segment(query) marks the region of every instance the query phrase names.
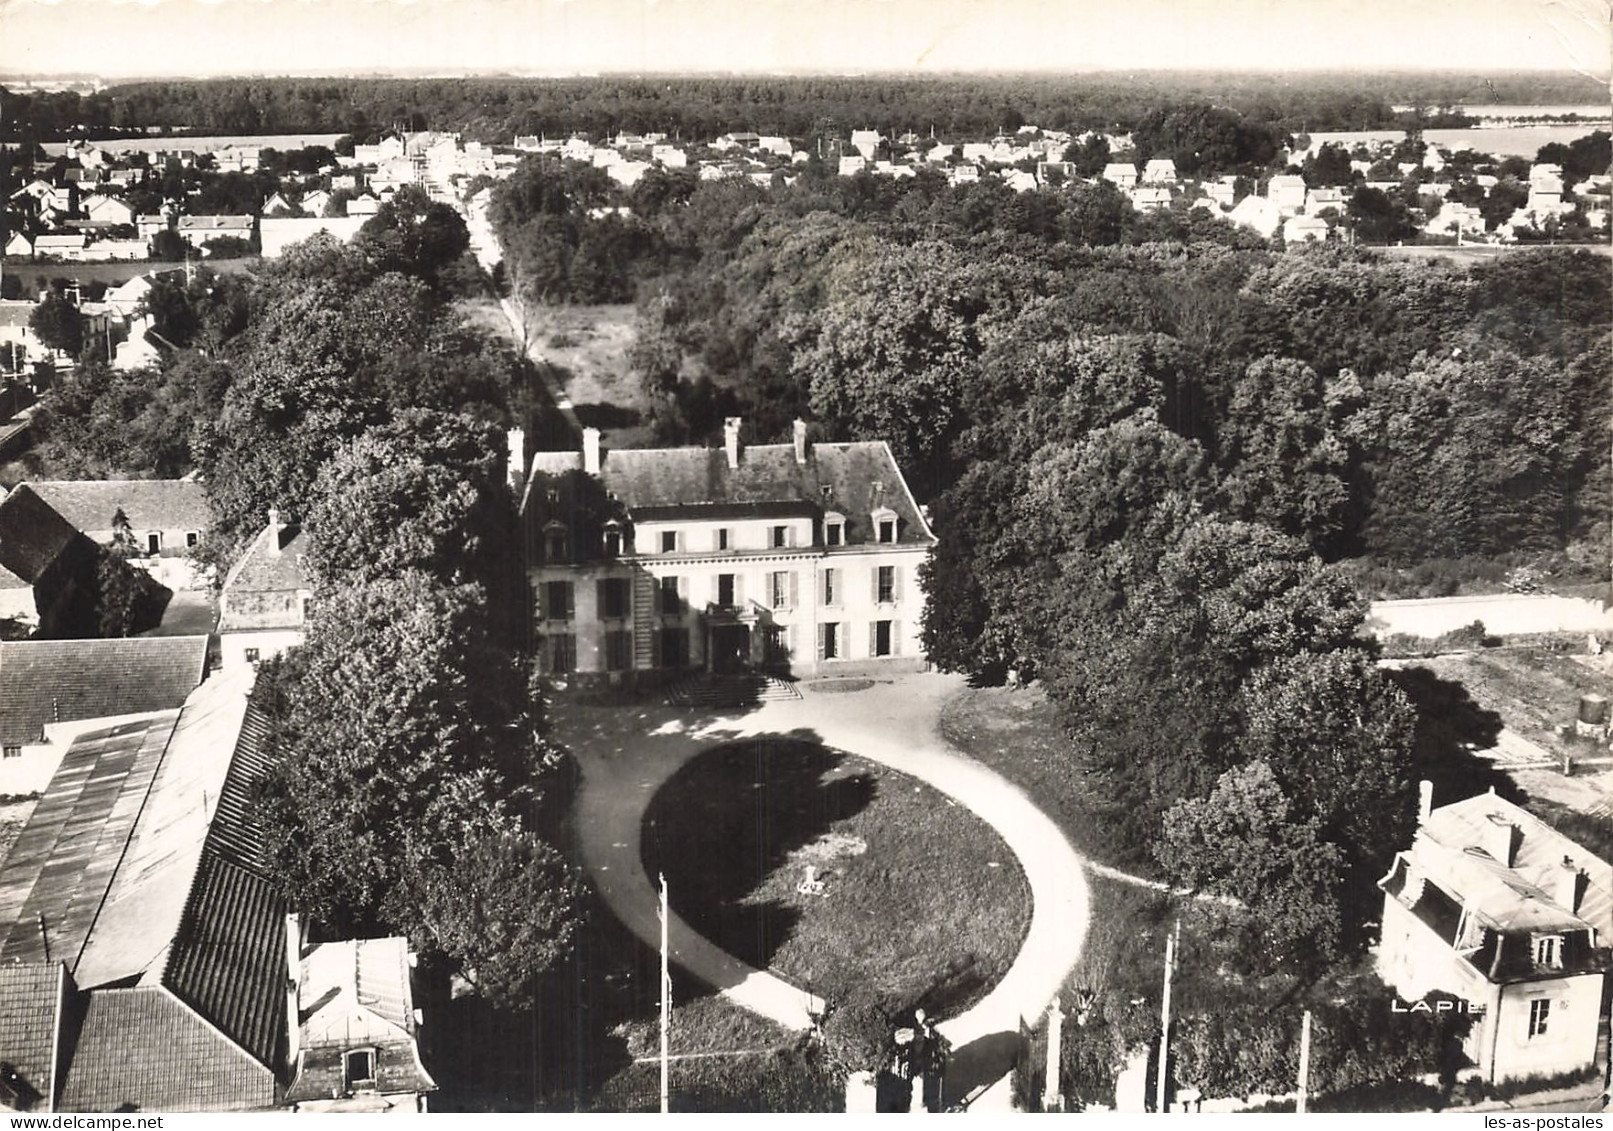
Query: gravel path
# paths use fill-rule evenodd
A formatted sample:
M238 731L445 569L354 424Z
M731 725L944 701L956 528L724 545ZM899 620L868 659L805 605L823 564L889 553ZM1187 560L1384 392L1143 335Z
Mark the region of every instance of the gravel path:
M657 893L641 862L640 831L643 812L655 790L694 755L710 747L763 734L777 734L819 743L880 763L917 778L962 803L994 829L1018 858L1032 895L1032 919L1020 951L1005 977L976 1006L938 1026L955 1050L947 1084L954 1100L988 1094L973 1110L1005 1108L1007 1091L1002 1079L1011 1068L1020 1022L1036 1023L1080 957L1091 913L1083 861L1050 819L1018 787L949 747L936 731L941 706L962 684L952 676L901 676L859 692L818 696L807 683L804 700L765 703L750 712L711 717L671 708L589 708L563 703L555 709L558 737L574 750L583 772L575 809L579 854L609 908L646 943L658 945ZM744 1007L793 1029L806 1029L822 1003L774 975L755 970L708 942L674 914L669 931L673 962Z

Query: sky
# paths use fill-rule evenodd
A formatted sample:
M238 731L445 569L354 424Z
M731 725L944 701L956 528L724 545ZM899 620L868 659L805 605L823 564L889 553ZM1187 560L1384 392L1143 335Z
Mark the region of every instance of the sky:
M713 71L827 73L1142 69L1350 69L1573 70L1606 78L1610 68L1609 0L0 0L0 74L89 74L107 77L227 74L367 73L394 69L449 74L492 70L545 74Z

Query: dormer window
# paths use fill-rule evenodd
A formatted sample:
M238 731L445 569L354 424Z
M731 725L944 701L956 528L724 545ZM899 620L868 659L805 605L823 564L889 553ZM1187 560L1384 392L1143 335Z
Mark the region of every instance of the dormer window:
M677 531L662 531L660 535L660 549L662 553L673 553L677 551Z
M881 507L873 512L871 516L876 542L882 544L894 544L897 540L898 525L896 512L887 507Z
M771 529L771 548L786 548L789 544L790 529L788 525L774 525Z
M824 539L827 546L840 546L845 544L845 520L842 515L832 512L824 516Z
M345 1090L349 1093L375 1089L375 1053L373 1049L350 1051L344 1053L343 1061Z
M557 565L571 556L569 552L565 523L551 523L544 527L544 556L551 565Z
M614 560L620 556L622 544L622 534L620 528L614 523L610 523L603 532L603 555L608 560Z
M1562 935L1534 935L1533 940L1533 955L1534 965L1538 968L1560 968L1562 964Z

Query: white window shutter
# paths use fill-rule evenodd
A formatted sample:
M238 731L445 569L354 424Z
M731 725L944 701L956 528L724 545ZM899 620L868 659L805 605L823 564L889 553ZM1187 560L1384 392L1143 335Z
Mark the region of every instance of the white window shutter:
M799 602L799 575L798 571L790 571L789 576L788 601L789 607L793 608L797 606Z
M867 655L871 657L877 655L877 641L878 621L869 621L868 644L868 650Z
M879 568L876 564L870 571L870 603L876 605L879 603Z
M901 622L896 620L892 620L890 631L890 655L901 655Z
M902 599L902 577L903 571L901 567L897 566L892 566L892 596L893 602L900 602Z
M827 626L821 622L817 627L817 634L816 657L820 662L825 659Z
M734 605L741 608L744 604L744 585L745 575L737 572L734 576Z

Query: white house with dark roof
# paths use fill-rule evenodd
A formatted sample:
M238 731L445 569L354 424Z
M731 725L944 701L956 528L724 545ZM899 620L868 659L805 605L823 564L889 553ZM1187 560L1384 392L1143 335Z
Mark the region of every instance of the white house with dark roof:
M114 536L113 519L120 509L128 520L141 553L136 563L165 585L176 590L195 587L200 580L188 554L200 543L211 518L203 485L199 480L53 480L31 481L26 485L64 519L99 545L110 546Z
M313 595L312 585L303 564L304 538L300 528L282 525L277 511L271 508L267 525L246 549L227 575L220 594L218 631L221 642L222 665L226 671L254 664L302 643L308 605Z
M1432 809L1430 783L1424 782L1419 824L1411 848L1398 854L1380 885L1385 894L1378 964L1381 976L1409 1001L1438 990L1463 999L1481 1011L1463 1047L1487 1081L1570 1072L1595 1065L1609 969L1613 969L1613 867L1525 810L1492 792Z
M1112 162L1106 165L1100 176L1102 180L1107 181L1124 191L1134 188L1138 181L1138 171L1134 164L1117 162Z
M917 570L936 541L885 442L813 443L804 422L796 421L791 444L747 446L741 442L741 420L727 420L724 447L601 451L597 429L584 429L583 452L540 453L533 459L522 502L530 582L536 596L540 667L547 675L617 683L663 679L691 672L769 671L809 676L912 668L924 665L919 629L924 603Z
M210 241L223 238L238 239L249 243L253 236L255 225L254 217L247 215L210 215L206 216L181 216L177 222L177 233L191 246L206 252L206 244Z

